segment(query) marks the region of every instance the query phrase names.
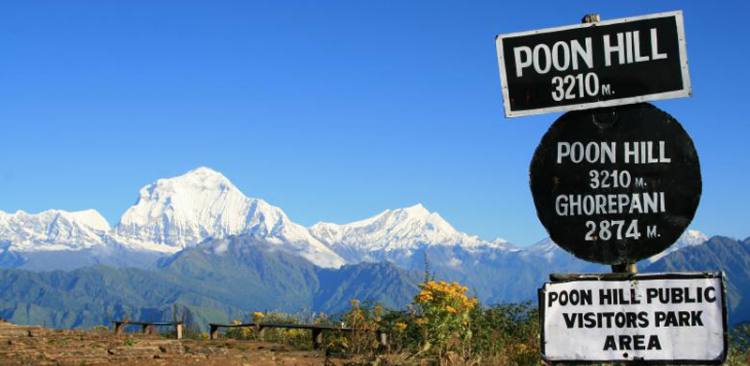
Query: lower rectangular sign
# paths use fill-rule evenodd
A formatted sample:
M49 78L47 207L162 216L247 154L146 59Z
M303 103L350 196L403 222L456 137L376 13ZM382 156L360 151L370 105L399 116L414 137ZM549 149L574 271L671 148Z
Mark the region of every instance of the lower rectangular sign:
M627 279L610 275L588 275L568 276L566 280L545 284L539 291L539 306L542 325L541 348L543 358L549 362L610 362L697 363L722 363L726 356L726 309L722 273L662 273L635 275Z

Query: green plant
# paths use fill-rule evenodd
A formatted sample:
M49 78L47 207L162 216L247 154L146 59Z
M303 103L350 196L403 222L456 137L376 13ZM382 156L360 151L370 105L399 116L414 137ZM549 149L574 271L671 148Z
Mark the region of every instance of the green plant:
M731 366L750 365L750 323L746 323L735 327L729 334L729 351L727 356L727 360L725 364Z
M415 317L412 324L420 332L422 343L421 347L423 352L432 351L441 360L451 354L458 353L462 355L466 354L468 345L472 337L471 320L470 312L478 305L477 299L466 294L467 288L456 282L451 282L428 280L420 285L420 291L414 300Z
M472 352L486 359L491 358L503 363L519 365L536 365L540 363L539 350L539 334L538 311L530 304L511 304L497 305L490 307L478 307L471 312L473 337L472 343Z
M385 309L379 305L369 306L361 304L359 300L355 299L350 301L351 306L349 310L341 316L341 321L339 325L346 328L351 328L353 331L345 333L343 332L327 332L325 340L326 348L334 352L343 352L351 354L372 355L378 349L379 345L376 336L376 332L381 326L381 322L385 313Z
M256 339L254 329L250 327L233 327L235 328L230 328L225 332L225 337L239 340L243 340ZM233 320L232 323L234 325L238 325L243 323L239 320Z
M310 339L309 331L300 329L264 328L262 332L258 332L254 329L250 328L243 328L248 339L252 339L285 344L292 346L299 349L309 349L312 347ZM280 312L255 312L250 314L253 322L258 323L297 324L301 323L297 316Z

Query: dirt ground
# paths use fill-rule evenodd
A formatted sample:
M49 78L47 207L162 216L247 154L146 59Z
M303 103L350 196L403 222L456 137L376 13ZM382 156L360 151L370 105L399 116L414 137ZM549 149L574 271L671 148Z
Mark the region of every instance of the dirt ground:
M0 366L11 365L176 365L184 366L189 365L335 365L340 366L350 362L342 358L327 358L323 351L299 351L283 345L253 341L241 341L228 339L212 340L184 340L166 339L157 335L130 334L117 335L105 330L56 330L30 326L20 326L0 321Z

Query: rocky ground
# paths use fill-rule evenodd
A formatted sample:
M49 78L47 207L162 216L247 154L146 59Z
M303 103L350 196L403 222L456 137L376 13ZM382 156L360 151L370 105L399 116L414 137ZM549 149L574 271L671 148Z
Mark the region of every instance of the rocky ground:
M341 359L327 359L323 351L303 351L295 350L283 345L252 341L241 341L226 339L209 341L205 340L183 340L167 339L158 335L129 334L115 335L109 330L56 330L31 326L20 326L0 321L0 366L11 365L198 365L341 365L348 363Z

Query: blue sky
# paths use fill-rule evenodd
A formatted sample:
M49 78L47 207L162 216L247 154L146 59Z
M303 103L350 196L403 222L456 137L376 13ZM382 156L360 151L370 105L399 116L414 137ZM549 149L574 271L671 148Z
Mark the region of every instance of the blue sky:
M748 183L750 120L747 111L750 45L746 24L750 6L746 1L723 2L617 1L516 1L468 2L446 1L289 1L88 1L13 1L0 4L0 210L37 212L50 208L73 210L95 207L112 223L136 200L138 188L158 178L173 176L205 164L224 173L249 196L261 197L285 210L293 220L308 225L318 221L348 222L366 217L383 210L421 202L463 231L487 238L502 237L522 245L534 242L547 235L536 217L528 184L528 166L535 147L558 114L512 119L503 118L494 38L495 34L577 23L584 13L599 12L604 20L683 8L694 97L655 103L678 119L694 139L702 164L704 193L693 227L705 232L740 237L750 236Z

